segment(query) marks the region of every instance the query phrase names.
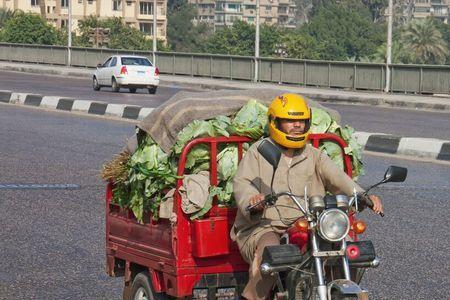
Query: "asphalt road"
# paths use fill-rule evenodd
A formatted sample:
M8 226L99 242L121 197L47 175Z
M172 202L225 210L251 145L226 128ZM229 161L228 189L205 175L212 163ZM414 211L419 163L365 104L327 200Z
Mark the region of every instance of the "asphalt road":
M415 137L432 138L450 140L450 113L414 110L407 109L378 107L372 106L344 105L325 103L324 105L336 110L341 114L342 120L341 124L347 124L359 131L386 133L397 135L401 137Z
M176 86L170 87L160 87L155 95L146 94L144 90L138 90L138 94L132 94L123 88L121 93L113 93L110 88L103 88L98 92L92 91L90 79L32 74L20 72L0 72L0 88L17 92L39 93L43 95L72 97L78 99L100 100L110 103L132 104L147 107L157 107L179 91L187 91ZM369 106L344 105L325 103L324 105L337 110L341 115L343 120L342 124L349 124L358 131L377 132L412 137L436 138L450 140L450 113L410 110Z
M101 165L122 149L124 139L133 133L133 126L129 123L91 117L50 112L23 107L0 104L0 185L0 232L2 269L0 267L0 299L121 299L122 280L105 276L104 184L98 176ZM364 155L366 175L361 178L360 183L365 186L375 182L382 177L385 170L391 164L408 167L409 173L406 183L390 183L375 190L384 200L386 216L381 218L364 211L363 217L368 223L367 236L373 240L383 264L377 269L369 270L362 284L371 290L372 299L444 299L448 297L450 248L448 236L450 205L448 198L450 190L450 166L375 156ZM5 189L6 184L74 184L80 187L72 189Z
M76 99L104 101L110 103L137 105L145 107L157 107L168 99L181 89L177 87L170 87L160 86L154 95L148 94L147 89L138 89L135 94L129 93L128 89L123 89L118 93L112 92L111 88L102 87L100 91L93 91L91 79L87 78L71 77L65 77L53 75L42 75L19 72L2 71L0 74L0 90L9 90L15 92L21 92L39 94L46 96L62 96Z

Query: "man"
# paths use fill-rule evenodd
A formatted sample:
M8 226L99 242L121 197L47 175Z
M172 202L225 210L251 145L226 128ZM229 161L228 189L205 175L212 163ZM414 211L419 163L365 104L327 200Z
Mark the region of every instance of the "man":
M252 145L240 163L233 181L234 196L239 209L231 233L231 238L236 241L243 257L250 265L249 274L249 281L242 295L245 299L266 299L274 283L274 278L270 276L262 276L259 270L264 247L271 245L278 245L281 234L288 228L288 224L300 217L302 213L288 196L278 198L276 206L267 207L263 204L257 205L268 194L288 191L298 195L303 195L306 187L309 196L316 195L324 196L327 191L352 195L355 187L358 193L363 189L350 178L325 154L307 143L311 120L311 112L305 101L301 96L294 94L283 94L273 100L268 110L269 122L269 141L278 146L283 150L275 175L272 167L256 149L261 142ZM368 196L374 203L373 209L377 214L383 211L380 199L373 195ZM245 209L250 205L256 205L250 212Z

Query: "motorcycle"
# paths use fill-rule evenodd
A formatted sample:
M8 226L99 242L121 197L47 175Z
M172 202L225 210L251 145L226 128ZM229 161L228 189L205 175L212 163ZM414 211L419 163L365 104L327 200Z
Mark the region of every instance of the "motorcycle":
M262 274L275 276L276 281L275 299L303 300L360 299L368 299L368 291L358 286L366 269L378 267L380 260L376 255L374 246L370 240L359 241L357 236L365 231L366 227L364 222L355 218L356 214L365 206L373 207L372 201L367 197L369 190L384 183L391 182L403 182L407 175L407 169L402 167L390 166L384 175L384 179L370 187L361 194L354 192L353 196L339 195L314 196L308 197L306 187L303 198L288 192L267 195L262 201L246 208L249 211L262 203L268 206L275 205L277 200L281 196L289 196L302 212L304 216L296 220L281 238L280 245L268 246L264 249L260 269ZM262 143L258 150L263 156L274 168L274 174L282 153L270 143Z

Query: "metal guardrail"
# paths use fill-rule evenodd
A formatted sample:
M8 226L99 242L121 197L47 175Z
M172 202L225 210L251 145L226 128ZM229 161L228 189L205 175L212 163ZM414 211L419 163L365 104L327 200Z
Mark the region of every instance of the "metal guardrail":
M351 62L303 60L293 59L258 58L259 68L258 81L294 84L306 86L324 87L357 90L373 90L380 91L384 90L386 64ZM251 81L254 77L254 69L255 57L167 52L156 52L156 62L161 73L176 75L181 75ZM392 77L390 90L394 92L415 93L450 94L450 66L426 65L410 65L394 64L390 66ZM67 65L67 47L38 45L0 43L0 60L15 62L62 65ZM110 56L116 54L134 54L152 57L152 51L139 51L72 47L71 66L91 68L104 61Z

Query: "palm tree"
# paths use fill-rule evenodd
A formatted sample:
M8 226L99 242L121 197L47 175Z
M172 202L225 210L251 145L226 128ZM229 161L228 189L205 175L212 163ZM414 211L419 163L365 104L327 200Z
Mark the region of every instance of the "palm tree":
M409 56L409 51L405 50L404 45L400 43L400 41L394 39L392 43L391 54L391 62L396 64L401 63L409 63L411 60ZM383 43L383 44L379 46L376 50L376 51L372 56L372 60L373 62L382 63L386 63L387 58L386 57L386 43Z
M432 19L427 19L425 20L416 20L409 23L406 27L401 36L401 39L404 49L409 52L411 58L413 63L430 64L441 64L445 63L448 52L448 48L440 32Z

